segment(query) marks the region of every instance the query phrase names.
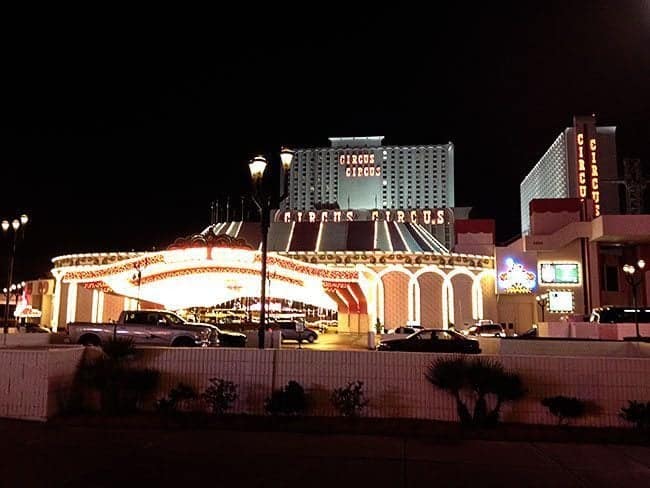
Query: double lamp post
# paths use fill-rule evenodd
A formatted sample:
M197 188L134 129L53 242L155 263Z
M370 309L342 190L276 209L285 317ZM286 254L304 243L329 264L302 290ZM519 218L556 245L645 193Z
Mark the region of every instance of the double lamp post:
M10 238L8 272L7 285L5 295L4 324L4 333L7 334L9 327L9 315L10 291L13 279L13 271L16 248L19 232L22 235L25 225L28 223L29 219L27 215L23 214L18 218L13 219L11 223L7 220L2 220L0 225L4 234L7 235L10 233L14 234Z
M268 232L270 225L270 212L272 208L277 208L286 197L288 193L288 178L294 153L290 149L283 148L280 152L282 167L282 174L280 178L280 189L278 193L275 182L263 177L268 164L266 159L262 156L257 156L249 163L249 167L254 187L254 201L260 212L261 220L262 248L260 310L258 333L258 348L264 349L266 322L266 284L267 250Z
M645 266L646 262L642 259L639 259L635 265L626 264L623 266L624 276L628 284L631 286L633 298L633 305L637 339L641 339L638 316L637 295L637 289L642 282L644 277Z

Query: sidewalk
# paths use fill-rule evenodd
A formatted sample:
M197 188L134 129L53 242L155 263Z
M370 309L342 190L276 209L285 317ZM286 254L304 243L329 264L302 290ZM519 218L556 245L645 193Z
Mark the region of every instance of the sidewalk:
M409 436L401 436L194 429L143 429L77 425L61 423L44 424L2 420L0 424L0 487L45 487L190 486L194 483L198 486L331 487L390 487L472 486L581 487L641 487L650 484L650 447L636 445L579 444L540 442L514 442L475 440L440 440Z

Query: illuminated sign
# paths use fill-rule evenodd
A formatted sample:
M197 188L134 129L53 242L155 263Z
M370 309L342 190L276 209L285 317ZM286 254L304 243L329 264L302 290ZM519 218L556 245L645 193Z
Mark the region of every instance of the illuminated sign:
M372 153L361 153L359 154L340 154L338 160L340 165L345 166L345 177L358 177L381 176L381 166L375 166L375 155Z
M446 213L444 209L411 209L409 210L326 210L304 211L295 211L277 212L274 219L277 222L308 222L312 223L321 222L343 222L366 221L380 221L429 225L439 225L447 223L446 217Z
M548 311L555 313L560 313L573 312L575 307L574 306L574 296L573 292L569 291L550 291L548 294Z
M593 201L594 217L600 216L600 202L599 181L598 168L596 154L596 150L597 146L595 137L589 140L590 164L590 183L591 197Z
M577 141L578 161L578 194L581 199L585 199L587 195L586 166L584 156L584 133L578 133L576 143Z
M541 284L580 284L580 279L579 268L577 263L541 263L539 272Z
M576 138L577 180L578 197L583 200L589 196L593 202L593 216L597 217L601 215L600 202L599 177L597 154L597 149L595 119L592 115L591 117L574 117L574 123Z
M507 271L498 274L498 285L505 293L512 294L526 294L532 291L536 284L536 279L535 274L525 269L523 265L514 261L511 257L506 260Z

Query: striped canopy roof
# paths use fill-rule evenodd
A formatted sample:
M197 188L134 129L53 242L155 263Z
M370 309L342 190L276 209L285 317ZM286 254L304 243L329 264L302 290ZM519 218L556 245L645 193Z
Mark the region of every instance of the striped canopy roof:
M268 250L274 252L287 252L380 251L430 252L448 254L449 250L421 224L375 221L354 221L352 222L294 222L290 223L272 222L268 233ZM207 236L211 233L216 236L225 234L233 238L245 240L252 248L261 247L261 232L260 223L235 221L216 224L205 229L202 234Z

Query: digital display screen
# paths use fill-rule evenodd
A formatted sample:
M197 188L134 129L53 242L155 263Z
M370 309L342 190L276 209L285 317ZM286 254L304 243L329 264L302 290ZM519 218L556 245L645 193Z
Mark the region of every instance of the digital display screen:
M549 311L558 313L561 312L573 312L574 310L573 292L569 291L552 291L548 293L549 298L548 305Z
M555 263L542 263L540 270L540 275L541 283L556 284L579 284L579 273L578 264L573 263L569 264L561 263L563 264Z

